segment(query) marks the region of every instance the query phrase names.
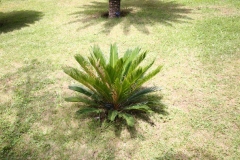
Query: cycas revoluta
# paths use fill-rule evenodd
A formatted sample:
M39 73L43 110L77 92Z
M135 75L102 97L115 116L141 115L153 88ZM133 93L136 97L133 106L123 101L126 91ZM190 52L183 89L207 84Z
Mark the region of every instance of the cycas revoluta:
M147 94L160 90L156 87L142 87L143 84L160 72L162 66L159 66L155 69L149 72L149 70L155 61L143 66L140 65L146 57L147 52L143 52L138 48L126 51L123 57L119 58L116 43L110 46L110 54L108 62L105 58L102 52L98 46L93 46L91 56L86 58L79 54L75 55L75 59L80 65L82 70L71 67L63 67L64 72L83 85L77 85L69 86L69 89L81 93L79 96L66 98L65 100L69 102L79 102L83 103L83 107L77 112L81 114L95 114L100 115L100 119L114 122L118 119L122 119L130 127L134 126L135 122L135 115L140 114L154 112L149 105L153 103L152 100L147 98Z

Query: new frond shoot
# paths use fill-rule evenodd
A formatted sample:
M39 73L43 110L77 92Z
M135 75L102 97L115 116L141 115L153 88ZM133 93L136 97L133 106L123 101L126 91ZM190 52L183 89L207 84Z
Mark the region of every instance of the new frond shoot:
M143 87L143 84L152 78L160 72L162 66L156 66L155 69L150 69L153 65L154 61L147 64L144 61L147 55L147 52L143 52L138 48L131 50L127 50L123 56L119 57L118 49L116 44L110 45L110 52L109 59L105 58L104 54L98 46L93 46L92 51L90 56L86 58L79 54L74 56L76 60L81 68L81 69L67 66L63 68L64 72L75 80L78 81L79 85L75 85L69 86L69 89L79 93L77 96L64 99L69 102L79 102L82 106L78 112L80 114L88 114L94 117L98 115L100 120L106 120L114 123L119 121L124 122L128 127L133 127L138 116L143 114L147 115L155 111L152 108L151 104L158 104L154 101L161 101L158 99L148 98L151 93L161 90L157 87Z

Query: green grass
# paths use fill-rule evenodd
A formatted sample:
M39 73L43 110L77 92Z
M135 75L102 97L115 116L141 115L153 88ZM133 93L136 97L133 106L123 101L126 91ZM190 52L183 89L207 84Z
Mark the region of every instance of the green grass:
M240 139L239 135L240 119L240 86L239 82L240 64L240 4L238 0L212 1L208 0L144 1L122 1L122 8L128 16L118 19L108 20L101 16L106 12L108 3L104 0L90 1L37 0L33 1L2 0L0 6L0 159L141 159L240 159ZM136 132L130 132L123 130L120 136L116 136L112 126L99 127L98 121L83 120L75 114L79 106L64 101L64 97L74 94L67 89L68 84L76 83L63 73L61 67L65 65L73 66L77 64L72 57L76 54L89 55L90 46L96 44L100 46L104 53L108 53L109 44L116 42L122 54L128 48L140 47L149 51L149 59L156 58L156 63L160 65L164 64L163 71L148 84L162 87L163 101L168 108L168 116L154 115L150 118L155 121L155 126L139 121Z

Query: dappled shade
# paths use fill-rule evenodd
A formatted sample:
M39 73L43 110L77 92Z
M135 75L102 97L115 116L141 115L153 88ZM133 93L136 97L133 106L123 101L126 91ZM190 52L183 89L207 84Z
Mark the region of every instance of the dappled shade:
M7 13L0 12L0 33L9 32L13 31L14 30L21 29L21 28L29 26L29 25L34 23L39 20L43 15L43 13L42 12L27 10L22 10L24 11L19 11L5 12Z
M46 90L52 82L50 78L47 78L49 73L52 72L52 65L50 61L40 62L36 59L31 60L33 61L26 62L22 67L18 68L15 72L6 74L0 78L0 84L4 84L5 89L0 87L0 89L10 96L12 92L14 96L8 100L4 103L0 103L0 109L1 116L6 112L10 110L14 110L14 112L11 116L12 120L11 123L5 119L1 120L0 132L2 137L1 138L0 159L3 160L12 159L10 160L23 159L29 159L34 156L36 159L41 159L40 157L35 157L35 155L40 151L33 147L29 147L26 140L26 136L33 127L36 122L42 121L43 115L46 116L41 108L47 109L50 106L54 106L56 102L56 95L53 94L54 91ZM24 144L23 148L20 144Z
M123 1L121 4L121 18L117 19L107 19L108 14L107 9L108 11L108 2L93 2L90 4L79 7L80 11L72 14L76 16L76 20L69 22L72 23L84 23L83 27L79 28L79 30L101 23L100 21L95 20L100 18L103 23L104 27L102 31L108 33L118 24L123 24L123 30L125 34L128 34L131 26L135 27L138 30L146 34L149 34L148 26L150 26L156 23L171 26L175 23L184 23L191 19L186 15L191 12L191 10L182 5L175 2L166 2L155 0L148 1L134 0L127 1Z

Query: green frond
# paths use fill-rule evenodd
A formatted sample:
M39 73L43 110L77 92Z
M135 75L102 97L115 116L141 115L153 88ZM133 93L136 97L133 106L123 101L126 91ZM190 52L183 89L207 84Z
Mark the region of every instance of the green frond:
M119 112L116 110L110 110L108 113L108 118L110 121L114 121L117 116Z
M114 80L115 76L115 72L113 67L109 64L108 64L105 69L105 71L108 76L110 80L111 85L113 83L114 83L115 78Z
M101 66L105 66L106 65L106 61L104 57L104 55L99 47L100 46L95 45L94 44L93 49L92 55L93 54L92 56L94 56L96 60L100 60L99 61L101 65Z
M122 74L121 77L122 75L122 80L124 80L128 73L131 66L131 63L133 62L128 62L130 63L125 63L123 69L124 69Z
M138 98L143 96L152 92L159 91L160 89L156 87L151 87L147 88L142 88L134 92L132 95L128 96L126 100L124 100L126 101L121 103L125 104L128 104L133 102L134 101L138 101Z
M99 59L97 63L95 59L91 57L90 59L89 57L89 60L91 64L97 73L98 77L96 75L95 79L101 78L102 81L109 84L110 82L111 84L111 79L109 77L108 73L107 73L105 68L103 67L105 66L100 65L100 63Z
M143 66L142 72L143 70L143 74L144 74L151 68L155 61L153 61L150 63L144 67Z
M129 96L130 95L132 91L131 90L131 85L132 85L129 81L125 80L122 82L121 80L119 84L117 84L116 82L115 87L117 87L119 85L119 88L115 89L119 92L117 93L120 93L118 100L118 103L121 104L121 102L125 101Z
M133 116L129 114L125 113L118 113L118 117L119 117L125 120L128 126L133 127L135 123L135 120Z
M128 72L132 72L134 69L138 69L137 68L144 59L145 59L146 55L147 52L144 52L142 53L137 57L134 58L132 62Z
M138 80L145 77L144 76L144 75L151 66L153 65L154 61L152 62L143 68L141 67L139 67L135 70L130 73L126 78L131 83L136 83L134 82L138 83ZM141 86L139 85L135 85L136 88L133 89L136 89Z
M130 73L128 75L124 80L126 80L130 82L132 84L137 83L137 80L142 77L143 73L144 75L142 68L140 67L136 69Z
M65 67L64 70L64 72L74 79L76 80L82 84L95 93L99 95L100 95L106 99L107 99L111 98L111 93L107 85L104 81L102 81L98 78L91 77L86 74L82 72L77 69L70 67Z
M136 48L133 50L127 50L124 55L123 59L124 61L124 65L123 69L124 69L122 76L123 78L131 72L132 70L137 68L137 66L131 66L133 65L137 65L135 64L134 64L138 56L138 53L139 55L141 50L140 48Z
M107 85L107 84L103 82L99 79L96 79L94 85L94 87L101 96L102 94L102 98L106 101L106 100L108 101L112 101L111 90Z
M140 52L142 50L140 48L136 48L133 50L127 50L124 55L123 58L126 62L126 64L127 64L132 61L134 60L132 59L135 59Z
M82 68L88 75L93 76L94 74L92 67L91 65L90 67L90 63L82 56L83 55L77 54L75 56L76 61L79 63Z
M140 86L146 82L147 81L151 79L152 78L161 71L162 67L163 66L158 66L156 69L146 75L140 80L138 82L138 86Z
M113 67L114 72L113 76L114 78L113 79L119 78L120 80L122 78L122 74L124 73L122 73L124 69L124 62L122 58L120 58L117 62L114 68Z
M96 101L100 101L100 99L99 95L98 95L90 90L87 89L81 86L74 85L70 85L72 86L69 86L69 89L80 93L83 94L88 97Z
M63 67L64 72L74 79L88 88L95 93L97 93L94 87L93 86L95 82L94 78L91 77L75 68L71 67Z
M114 103L117 103L119 99L123 93L122 92L122 86L121 82L119 78L117 78L114 83L112 89L113 87L113 91L114 90L116 95L114 97Z
M70 87L69 85L69 89L75 91L76 91L90 97L94 94L93 92L80 86L75 85L71 85Z
M160 90L159 88L155 87L151 87L147 88L141 88L130 94L126 94L128 95L119 100L121 102L118 102L122 105L120 106L127 106L133 104L146 102L147 104L148 100L148 99L143 98L143 97L152 92L155 92Z
M124 108L123 110L136 110L150 113L151 111L152 113L151 107L150 109L147 105L139 104L140 105L136 105Z
M116 44L112 44L114 45L111 45L110 50L110 58L109 62L112 67L114 68L118 59L118 50Z

